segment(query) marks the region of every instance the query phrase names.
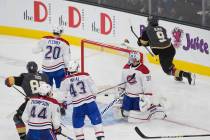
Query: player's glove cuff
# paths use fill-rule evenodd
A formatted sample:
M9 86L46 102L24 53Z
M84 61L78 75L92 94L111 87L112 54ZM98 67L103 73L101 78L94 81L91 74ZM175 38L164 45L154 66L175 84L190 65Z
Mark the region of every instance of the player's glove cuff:
M137 42L138 46L142 46L140 38L139 37Z
M60 127L57 129L55 129L53 130L55 135L60 135L62 131L62 128Z
M6 86L10 87L14 85L15 84L15 80L14 77L10 76L11 77L6 78L5 83Z

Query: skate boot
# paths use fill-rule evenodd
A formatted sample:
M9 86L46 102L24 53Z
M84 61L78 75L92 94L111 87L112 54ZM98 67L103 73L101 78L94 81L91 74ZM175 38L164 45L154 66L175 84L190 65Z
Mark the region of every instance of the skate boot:
M189 84L191 85L192 79L191 73L189 72L183 72L182 76L183 74L183 78L184 77L187 79Z
M100 136L96 138L98 139L96 140L105 140L104 136Z
M181 81L179 82L183 81L183 78L181 77L175 77L173 78L177 81Z

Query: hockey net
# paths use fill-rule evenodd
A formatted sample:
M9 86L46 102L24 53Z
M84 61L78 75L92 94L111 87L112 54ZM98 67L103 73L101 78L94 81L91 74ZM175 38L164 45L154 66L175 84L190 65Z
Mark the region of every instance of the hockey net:
M91 76L95 82L99 90L102 90L111 87L120 83L121 81L121 75L123 67L128 61L128 56L131 49L121 45L113 45L105 43L98 42L85 39L81 41L81 68L81 72L88 72ZM114 89L112 90L106 92L116 92L116 88L114 91ZM142 57L142 62L143 60L143 55L141 52L140 54Z

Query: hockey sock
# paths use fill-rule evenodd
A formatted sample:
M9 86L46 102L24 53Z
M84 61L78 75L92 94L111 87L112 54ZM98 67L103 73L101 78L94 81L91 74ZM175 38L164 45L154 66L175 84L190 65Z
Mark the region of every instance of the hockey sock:
M15 114L13 118L13 119L15 123L16 129L19 135L21 140L25 140L24 139L26 136L26 127L20 116L17 114Z

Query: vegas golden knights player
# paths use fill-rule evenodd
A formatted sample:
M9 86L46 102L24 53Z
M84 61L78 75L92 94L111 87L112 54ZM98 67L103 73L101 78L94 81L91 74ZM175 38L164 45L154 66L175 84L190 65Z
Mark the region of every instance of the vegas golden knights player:
M41 73L38 73L38 68L37 64L33 61L29 61L27 65L26 68L27 66L28 73L21 73L20 76L11 76L6 78L5 82L6 86L11 87L14 85L22 87L26 95L25 102L21 104L22 105L18 108L16 113L13 118L17 130L21 140L26 140L26 128L24 123L22 119L22 115L25 109L27 103L30 97L37 94L38 88L41 82L48 82L48 79L46 75Z
M143 30L142 35L138 38L138 42L137 42L139 46L150 46L151 49L154 54L159 56L160 64L164 72L169 75L173 75L177 81L182 81L183 79L183 77L187 79L189 84L192 82L191 73L181 70L177 69L173 63L173 59L175 55L176 51L171 42L171 38L170 40L167 36L166 29L161 26L159 26L158 21L159 20L158 17L154 16L149 16L147 20L148 20L148 26Z

